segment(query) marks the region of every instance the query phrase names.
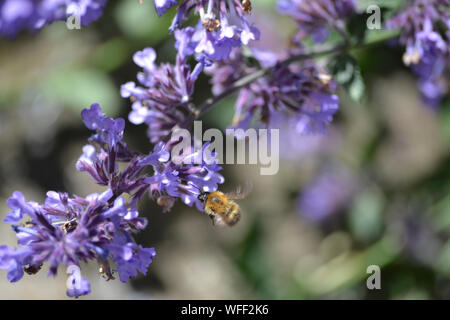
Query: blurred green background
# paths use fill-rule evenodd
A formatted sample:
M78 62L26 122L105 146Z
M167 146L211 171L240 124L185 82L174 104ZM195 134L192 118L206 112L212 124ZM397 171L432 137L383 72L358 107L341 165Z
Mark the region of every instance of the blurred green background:
M352 89L339 91L341 109L326 137L295 139L296 147L283 149L279 174L272 176L259 176L259 167L248 165L223 166L226 180L223 190L230 190L250 179L255 187L248 199L241 201L243 218L235 228L215 229L208 218L194 209L179 204L166 215L149 198L141 203L140 213L149 219L149 227L136 238L140 244L156 247L157 255L147 274L124 284L117 280L106 282L98 275L96 266L90 265L84 273L90 279L92 293L83 299L255 299L343 299L443 299L450 298L450 194L450 102L445 100L440 110L433 112L422 104L413 75L401 64L402 50L387 44L355 52L362 77ZM63 22L55 23L35 35L22 34L16 41L0 40L0 213L2 220L8 211L5 202L14 190L21 190L29 200L43 201L46 190L59 190L82 196L100 190L87 175L76 171L75 163L90 133L82 124L80 110L98 101L107 115L127 118L131 103L120 97L120 84L134 80L139 69L130 59L135 51L151 46L158 51L158 62L174 62L173 38L166 32L174 12L170 11L162 18L157 17L151 0L140 5L135 0L110 1L102 18L88 27L77 30L67 30ZM45 270L11 285L6 279L6 272L0 271L0 299L64 299L66 275L62 269L56 279L48 278ZM253 0L255 22L263 34L262 44L274 48L285 42L295 26L288 19L277 14L274 0ZM323 189L319 196L319 203L331 203L332 210L320 220L299 209L300 200L319 177L332 173L334 187ZM234 96L218 105L205 116L203 127L227 128L233 114ZM145 152L151 150L144 126L135 126L127 122L125 140L133 149ZM381 269L381 290L368 290L366 285L368 265L379 265ZM204 74L196 85L195 100L201 102L210 95L208 79ZM15 245L15 236L8 224L0 224L0 244Z

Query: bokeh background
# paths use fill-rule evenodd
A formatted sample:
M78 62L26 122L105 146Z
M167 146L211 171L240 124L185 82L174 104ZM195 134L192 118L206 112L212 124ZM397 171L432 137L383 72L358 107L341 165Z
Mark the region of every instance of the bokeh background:
M207 217L193 209L178 203L171 212L163 214L160 208L147 198L141 204L140 213L149 219L149 227L136 238L139 243L157 248L157 255L147 274L124 284L118 280L106 282L98 274L96 265L85 266L83 274L90 279L92 294L79 299L327 299L331 298L368 299L450 299L450 193L450 104L447 98L439 110L433 111L423 105L413 75L401 63L402 49L388 44L354 52L364 79L354 91L365 87L364 96L356 103L347 90L340 89L341 109L326 137L293 137L289 130L282 131L281 166L276 176L261 176L257 165L225 165L223 173L226 178L225 191L251 180L254 187L250 197L240 202L244 218L232 229L215 229ZM0 219L9 212L5 202L14 190L21 190L29 200L43 201L47 190L59 190L82 196L100 190L87 175L76 171L75 163L90 133L82 124L80 111L94 102L99 102L108 116L127 118L131 103L120 97L120 85L135 78L139 68L133 64L131 57L135 51L151 46L158 50L158 62L172 62L174 58L173 40L167 32L173 11L158 19L151 0L139 6L136 0L110 1L102 18L88 27L69 31L63 22L55 23L35 35L22 34L14 41L2 39L0 43ZM62 268L55 279L47 277L45 268L36 275L26 277L13 285L6 280L6 271L0 271L0 299L65 299L66 274ZM274 0L253 0L255 22L262 30L264 45L277 48L284 43L295 26L287 18L277 15ZM205 116L203 127L227 128L233 114L234 96L221 103ZM134 149L147 153L152 148L147 139L144 126L135 126L127 122L125 140ZM381 290L368 290L366 268L373 264L381 266ZM208 79L204 74L196 86L195 100L202 101L210 95ZM8 224L0 224L0 244L15 245L15 236Z

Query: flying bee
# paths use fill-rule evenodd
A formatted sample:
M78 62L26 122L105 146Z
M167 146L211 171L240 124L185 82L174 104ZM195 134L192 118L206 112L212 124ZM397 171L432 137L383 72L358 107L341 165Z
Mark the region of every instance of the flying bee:
M234 192L229 193L225 193L218 191L213 192L209 193L203 193L199 195L198 199L204 203L204 212L212 219L213 225L221 225L234 226L240 220L241 216L241 211L239 206L234 200L243 199L247 197L251 190L251 186L247 186L244 190L240 187Z

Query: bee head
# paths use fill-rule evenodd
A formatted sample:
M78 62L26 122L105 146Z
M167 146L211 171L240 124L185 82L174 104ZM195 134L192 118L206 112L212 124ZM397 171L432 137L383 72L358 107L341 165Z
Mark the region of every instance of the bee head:
M202 193L198 196L198 200L202 201L204 203L206 200L209 194L210 193Z

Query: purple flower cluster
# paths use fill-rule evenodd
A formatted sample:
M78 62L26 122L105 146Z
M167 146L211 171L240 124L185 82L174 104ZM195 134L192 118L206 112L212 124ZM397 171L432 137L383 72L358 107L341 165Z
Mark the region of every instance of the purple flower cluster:
M12 210L4 220L9 223L18 223L26 217L26 222L12 226L18 238L19 250L4 246L0 252L0 268L8 270L8 279L12 282L20 280L25 272L32 274L37 272L45 261L49 263L49 275L56 275L58 266L62 264L68 266L70 278L74 281L66 293L73 298L90 292L89 282L79 274L79 268L70 268L93 259L100 265L100 272L110 279L114 278L110 263L114 262L121 281L125 282L132 276L136 276L138 271L145 273L155 254L154 248L144 248L134 242L132 234L145 228L147 223L145 218L140 217L135 205L135 198L129 204L123 199L122 193L132 193L140 188L144 181L137 176L144 168L135 165L135 157L128 149L122 138L125 123L123 119L114 120L103 115L98 104L94 104L90 109L83 110L82 114L85 125L97 133L90 139L92 143L83 148L83 154L77 162L77 168L90 174L95 182L109 187L102 193L89 195L84 198L76 196L70 198L68 194L49 191L43 205L33 202L27 202L22 193L15 191L7 203ZM117 161L130 161L128 167L119 174Z
M339 99L335 93L337 86L330 76L319 69L319 67L310 62L304 62L297 65L285 66L277 62L276 57L269 53L264 53L260 51L256 55L261 65L273 67L271 74L258 79L240 91L236 104L236 110L233 121L233 127L245 129L249 127L256 118L262 123L271 128L276 128L280 118L287 119L298 134L325 133L327 126L332 120L339 107ZM244 58L241 52L234 50L229 63L216 63L207 71L213 75L212 81L214 93L222 92L233 83L231 82L254 69L245 66Z
M165 212L170 210L177 200L204 212L204 205L199 199L203 193L216 191L223 180L215 153L210 152L208 144L202 145L181 135L206 108L239 88L232 127L244 129L261 125L271 128L288 128L296 145L301 134L324 133L339 108L336 83L323 68L307 57L305 42L309 36L315 44L324 42L332 29L344 35L348 18L356 12L355 0L279 0L279 10L298 23L298 30L291 40L291 47L277 54L252 47L252 41L260 38L259 30L249 21L252 8L251 0L153 0L159 17L173 6L178 6L170 30L174 34L177 53L174 64L158 64L155 50L147 48L134 54L133 60L142 70L137 76L137 82L127 82L121 86L121 95L133 102L129 120L134 124L147 124L149 141L155 146L149 154L138 154L130 150L124 139L125 120L106 117L97 103L82 111L82 118L87 128L95 132L76 163L77 170L88 174L95 183L106 188L102 193L71 197L66 193L49 191L43 204L27 201L22 193L15 191L7 203L11 210L4 220L16 231L18 247L0 246L0 269L8 270L9 282L19 281L25 273L36 274L45 262L49 264L49 275L55 275L60 265L66 266L69 277L67 295L75 298L90 293L90 282L81 275L80 262L96 261L100 267L100 273L110 280L116 271L121 281L125 282L140 272L145 274L155 255L155 248L145 248L135 242L132 236L146 227L148 221L139 215L138 204L145 194L156 201ZM407 47L403 61L416 72L425 100L434 106L448 90L450 51L450 0L415 0L403 12L388 22L389 27L403 30L399 41ZM14 37L23 30L35 31L54 21L77 15L83 26L100 17L107 0L0 0L0 36ZM344 170L329 168L307 186L298 201L300 212L313 220L321 220L341 210L354 194L357 181ZM213 94L220 97L197 107L192 103L195 84L202 71L210 75ZM345 49L352 41L345 35Z
M153 49L148 48L134 54L134 62L144 69L138 75L139 87L133 81L123 85L121 91L123 97L130 98L133 104L129 119L134 124L146 123L148 127L148 135L152 143L166 142L175 129L186 127L186 119L192 119L195 111L191 98L195 82L200 72L204 70L212 76L213 93L218 94L231 86L242 77L258 70L256 67L249 67L243 55L241 44L247 45L251 39L259 39L259 33L247 20L246 15L251 14L251 2L247 0L239 1L161 1L154 1L159 16L172 6L178 4L177 13L171 28L174 33L177 56L175 65L165 64L155 66L156 54ZM338 109L339 100L335 94L336 85L325 72L312 63L304 63L299 66L285 66L278 62L281 58L272 53L253 50L253 54L261 67L273 67L272 73L253 82L241 90L236 105L236 112L233 123L233 127L248 128L253 120L257 120L268 126L274 123L270 120L280 114L289 119L298 133L323 133ZM322 12L322 20L312 16L313 21L320 20L321 28L327 28L330 24L351 14L354 10L353 1L337 2L331 1L332 8L328 8L323 2L317 7L311 4L309 13L319 15L322 6L331 11L327 14ZM200 22L194 27L183 27L181 22L190 16L192 11L200 16ZM195 54L198 61L192 72L186 58ZM296 53L286 49L287 55Z
M355 0L318 0L314 1L306 0L280 0L278 6L280 12L287 15L291 16L299 26L297 36L302 39L311 36L316 43L324 42L328 38L330 29L341 31L345 29L345 20L351 15L356 12Z
M190 112L189 105L194 88L195 81L205 65L205 61L200 61L192 71L185 58L182 54L178 54L175 65L167 64L163 64L159 66L155 66L156 54L152 48L147 48L142 51L137 52L133 58L135 63L139 66L143 68L143 72L139 73L137 78L141 86L136 86L135 82L129 82L123 85L121 89L121 95L125 98L130 98L133 103L131 112L129 116L130 123L138 124L145 123L149 126L148 133L149 140L153 143L164 140L172 133L172 129L183 122L183 121Z
M227 59L233 47L239 47L242 45L247 45L250 41L259 39L259 31L248 21L247 16L252 12L251 0L181 0L155 0L155 7L160 16L169 8L174 5L178 4L176 16L174 18L170 30L173 32L183 33L184 40L189 46L191 50L188 54L195 54L206 57L213 60L220 60ZM182 23L190 17L193 12L199 16L199 20L195 27L191 27L183 28Z
M122 139L124 124L124 119L115 120L102 115L101 110L98 104L93 104L90 109L85 109L82 113L86 125L89 129L96 130L97 134L90 138L92 144L86 145L83 149L83 154L77 162L77 169L89 173L95 183L107 186L114 196L118 197L124 193L131 195L130 205L135 206L147 191L167 212L171 208L177 198L181 199L184 203L191 206L195 203L199 210L204 211L201 202L197 199L201 192L211 192L217 190L219 184L224 182L224 178L218 173L222 168L217 165L216 154L209 151L208 144L194 148L191 144L177 153L171 149L181 141L170 140L166 143L160 142L155 146L153 151L148 155L139 155L131 153ZM124 170L119 173L118 166L119 161L128 163ZM152 174L142 174L149 165L153 170ZM137 210L133 210L135 216L137 218ZM93 144L97 145L97 149Z
M145 180L149 187L149 193L152 198L157 199L157 203L163 207L164 211L169 211L177 198L187 205L191 206L195 204L198 210L203 212L203 204L198 198L201 193L206 192L215 192L218 188L218 184L222 184L224 180L223 176L218 173L222 168L217 163L216 153L210 152L208 148L209 144L205 144L200 148L189 147L178 154L172 154L173 159L168 160L168 150L170 143L165 145L161 142L156 145L152 154L142 160L143 164L148 164L152 166L154 170L154 175Z
M81 25L84 26L98 19L102 14L102 10L106 3L106 0L0 0L0 36L4 36L13 37L23 30L35 31L40 29L44 26L58 20L64 20L71 16L75 16L79 17Z
M145 274L148 266L155 255L155 250L151 248L144 248L136 244L131 234L146 227L146 219L137 217L137 210L125 202L124 197L115 197L110 189L100 194L92 194L84 198L76 196L70 198L66 193L48 192L45 203L41 205L35 202L27 202L22 193L15 191L7 203L12 210L5 218L5 222L17 223L26 218L25 222L21 224L14 224L13 229L16 233L19 249L2 246L0 250L0 268L8 270L8 280L12 282L18 281L23 277L24 273L33 274L37 272L45 262L49 263L49 275L56 275L59 265L72 266L80 266L81 262L95 261L101 266L99 271L109 279L113 279L113 272L110 266L111 260L117 264L116 270L119 274L121 281L125 282L132 276L136 276L138 270ZM89 282L85 279L70 287L67 293L69 296L76 297L89 293Z
M83 110L82 114L85 125L96 132L90 139L90 143L83 148L83 152L76 165L77 169L88 173L96 183L107 187L105 191L99 194L91 194L84 198L76 196L70 198L68 194L49 191L44 204L26 201L24 195L16 190L6 203L13 210L5 217L5 222L14 224L13 229L16 233L19 248L15 249L7 246L0 246L0 269L8 270L8 280L12 282L19 281L25 273L32 274L37 273L45 262L49 263L49 275L56 275L59 264L68 267L69 281L67 295L73 298L90 293L89 281L80 275L80 262L96 261L100 266L100 272L108 279L113 279L114 270L118 273L121 281L125 282L131 277L137 276L138 271L145 274L155 255L155 248L145 248L135 243L133 234L145 228L148 220L140 216L136 206L139 199L148 191L165 210L169 210L177 198L191 206L195 203L200 211L202 208L198 196L201 192L217 190L217 183L223 183L224 178L217 172L221 169L216 163L215 154L206 152L207 144L199 150L188 150L178 155L178 159L170 160L169 144L159 143L150 155L138 155L131 152L123 140L125 120L105 117L98 104L93 104L90 109ZM142 174L149 165L154 169L152 175ZM123 170L119 171L118 161L129 163ZM129 194L130 202L125 201L124 194Z
M422 93L425 102L432 107L437 107L443 95L448 92L450 68L450 14L448 10L450 6L450 0L415 0L412 5L391 20L387 23L388 27L401 29L400 43L406 46L406 51L403 58L405 64L412 67L413 72L419 77L419 88Z

